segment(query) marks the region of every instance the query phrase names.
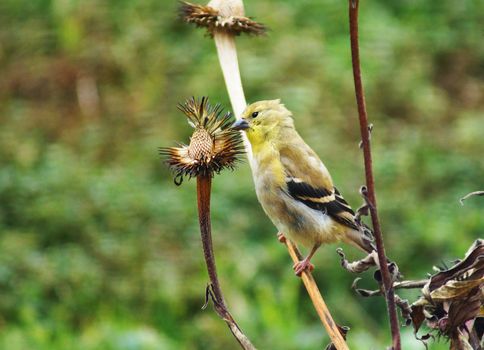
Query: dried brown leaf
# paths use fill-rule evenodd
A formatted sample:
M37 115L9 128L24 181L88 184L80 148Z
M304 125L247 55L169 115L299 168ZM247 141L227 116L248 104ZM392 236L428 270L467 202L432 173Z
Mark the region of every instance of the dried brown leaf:
M450 346L450 350L476 350L478 349L473 349L468 340L466 335L461 331L458 331L458 332L455 336L451 338Z
M479 273L473 278L478 278L484 274L484 241L480 239L476 240L467 253L465 258L448 270L442 271L436 274L431 277L428 284L424 289L426 289L428 294L444 285L451 280L456 280L461 278L468 272L476 271Z
M469 291L480 285L484 283L484 276L479 279L473 280L465 280L461 281L451 280L441 287L431 292L430 296L433 302L441 302L448 301L468 295Z
M412 312L411 310L410 316L412 321L414 332L416 335L417 333L424 321L425 320L424 307L423 305L417 305L413 304L411 307Z

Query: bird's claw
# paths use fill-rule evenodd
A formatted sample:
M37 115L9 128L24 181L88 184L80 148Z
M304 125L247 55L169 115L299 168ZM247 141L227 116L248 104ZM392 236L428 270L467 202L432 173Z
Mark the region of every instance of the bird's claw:
M304 260L298 262L293 265L293 268L295 272L296 276L300 277L303 272L307 270L308 271L310 272L314 270L314 265L308 260L304 259Z
M283 233L279 232L277 234L277 238L279 242L285 244L286 242L286 238Z

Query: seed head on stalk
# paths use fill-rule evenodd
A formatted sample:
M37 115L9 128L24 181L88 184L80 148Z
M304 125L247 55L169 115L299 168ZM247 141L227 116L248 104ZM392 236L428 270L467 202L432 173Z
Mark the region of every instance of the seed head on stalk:
M243 4L236 1L228 2L212 1L206 6L186 2L182 2L180 13L183 19L188 23L192 23L199 27L205 27L212 37L216 31L224 31L235 35L239 35L245 33L252 35L260 35L265 33L266 29L264 25L257 22L248 17L244 17L244 9Z
M175 184L180 185L184 177L197 177L197 200L199 221L202 245L205 261L210 282L206 291L207 302L209 297L213 300L215 311L225 322L236 339L244 350L256 350L249 339L242 331L228 310L223 295L217 275L215 257L212 244L210 210L210 204L211 184L213 175L227 168L233 169L243 149L242 139L240 133L230 127L232 123L230 113L222 114L222 109L220 105L211 106L208 102L208 98L195 99L193 97L177 107L187 116L190 125L194 128L189 145L182 145L178 147L160 148L160 152L166 159L167 164L175 172Z
M220 63L234 113L236 118L239 118L246 106L246 102L241 81L235 43L235 36L245 33L252 35L259 35L264 34L266 30L265 26L245 16L243 3L242 0L212 0L205 6L186 2L182 2L180 13L183 20L196 26L206 28L215 42Z
M238 160L238 156L243 153L243 148L241 136L239 132L230 128L232 123L230 113L222 114L222 107L218 104L211 106L206 96L199 99L192 97L177 107L185 114L188 119L189 123L194 129L189 145L181 145L177 147L160 148L160 154L166 157L166 162L175 174L175 184L180 185L184 177L212 176L226 168L233 169Z

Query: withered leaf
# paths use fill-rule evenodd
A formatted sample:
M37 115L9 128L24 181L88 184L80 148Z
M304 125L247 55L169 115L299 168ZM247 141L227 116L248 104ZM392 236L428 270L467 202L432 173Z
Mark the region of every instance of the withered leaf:
M469 291L478 286L484 283L484 277L474 280L467 280L461 281L451 280L447 282L439 288L431 292L430 295L431 299L435 302L440 302L449 301L460 297L467 296Z
M464 333L460 330L456 332L455 336L451 338L450 349L451 350L474 350L468 341L467 337L463 334Z
M411 306L411 311L410 315L412 322L414 330L414 332L416 335L418 331L423 323L425 319L424 310L424 306L422 305L415 305L415 304Z
M480 288L476 287L475 289L469 292L468 296L464 299L452 302L450 305L448 313L448 322L446 332L448 333L452 333L459 327L464 325L466 321L474 319L479 313L481 305L482 299L482 294Z
M425 289L431 292L445 284L447 281L461 277L469 270L474 269L484 274L484 241L480 239L476 240L467 253L465 259L461 261L448 270L442 271L432 276L428 284L424 289Z

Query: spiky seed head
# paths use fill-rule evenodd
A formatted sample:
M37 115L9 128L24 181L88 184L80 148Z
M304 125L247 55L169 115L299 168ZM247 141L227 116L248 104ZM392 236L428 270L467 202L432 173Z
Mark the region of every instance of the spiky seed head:
M166 162L170 168L175 172L175 184L181 184L183 177L195 177L200 175L211 176L226 168L233 169L239 157L244 151L242 140L240 133L229 126L232 124L230 113L222 114L222 109L220 105L211 106L208 102L208 98L204 97L200 99L196 99L193 97L177 107L185 114L194 130L188 146L183 144L177 147L160 148L160 154L166 158Z
M194 159L202 159L206 155L208 155L212 153L214 143L208 131L202 128L196 128L190 140L190 143L188 147L188 155Z
M181 18L188 23L192 23L199 27L203 27L207 29L210 35L213 35L216 31L228 33L234 35L240 35L241 33L245 33L253 35L260 35L265 34L266 30L265 26L243 15L243 9L236 6L218 9L210 6L205 6L182 1L180 9ZM209 4L213 4L217 4L212 2Z

